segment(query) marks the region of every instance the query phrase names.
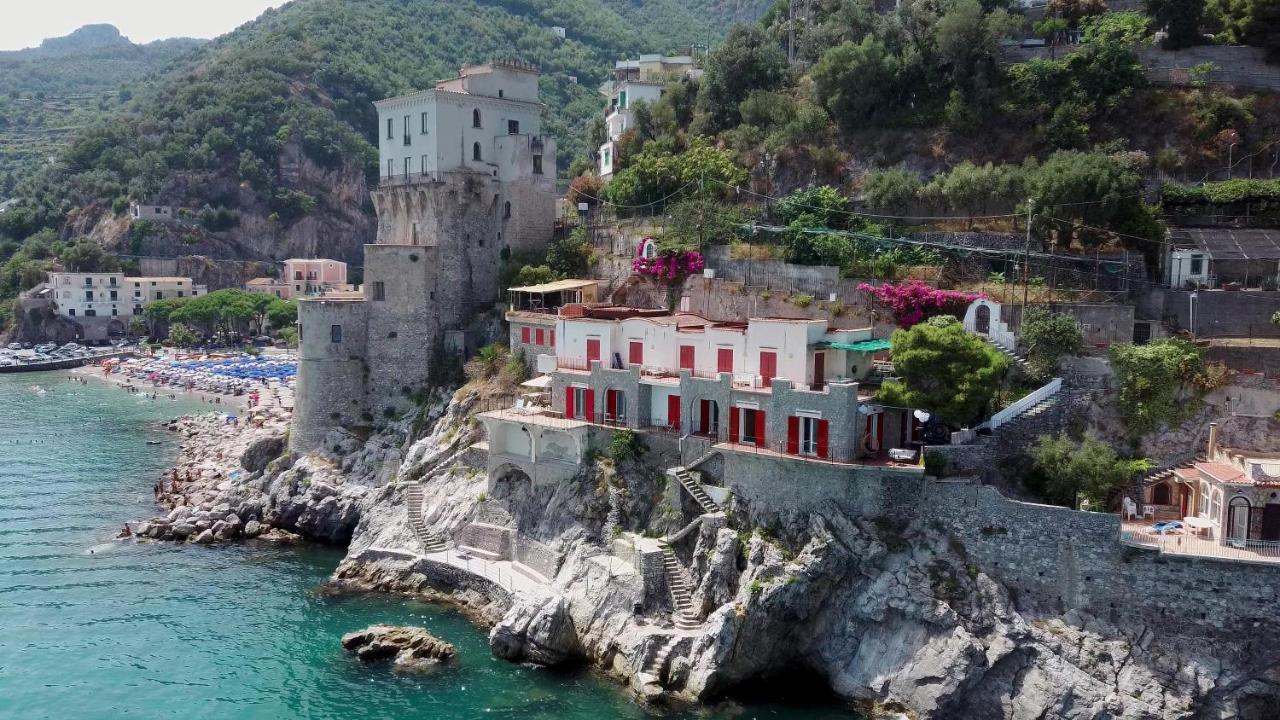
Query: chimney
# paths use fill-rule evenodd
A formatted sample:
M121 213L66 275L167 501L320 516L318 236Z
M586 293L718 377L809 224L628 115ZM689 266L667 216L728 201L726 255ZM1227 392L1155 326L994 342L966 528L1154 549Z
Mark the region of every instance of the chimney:
M1218 451L1219 431L1217 422L1211 422L1209 428L1209 432L1207 454L1208 459L1211 461L1215 460Z

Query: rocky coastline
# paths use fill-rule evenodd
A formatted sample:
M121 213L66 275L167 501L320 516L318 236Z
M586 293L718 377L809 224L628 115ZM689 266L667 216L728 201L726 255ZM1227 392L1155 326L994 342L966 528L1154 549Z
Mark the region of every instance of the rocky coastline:
M669 597L642 597L643 612L636 612L641 580L606 561L612 522L627 531L654 527L670 533L684 522L663 505L651 468L601 459L557 486L488 497L486 477L468 448L481 437L472 416L477 395L460 393L367 438L337 432L325 443L332 455L289 456L284 422L253 428L222 426L218 417L182 418L169 427L185 439L177 468L180 485L158 495L171 511L138 527L139 536L209 543L296 537L348 547L329 584L337 591L399 593L453 605L490 630L490 648L499 658L550 665L587 662L629 685L638 697L654 702L710 702L788 670L822 678L838 694L875 712L937 718L1263 718L1274 697L1280 659L1249 644L1162 635L1153 629L1029 602L975 565L948 534L909 522L891 526L834 511L787 517L779 527L744 531L706 521L672 545L687 570L699 628L681 631L671 625ZM516 592L450 557L429 553L408 522L409 484L421 491L426 523L452 535L470 523L503 514L520 533L553 547L563 560L534 592Z

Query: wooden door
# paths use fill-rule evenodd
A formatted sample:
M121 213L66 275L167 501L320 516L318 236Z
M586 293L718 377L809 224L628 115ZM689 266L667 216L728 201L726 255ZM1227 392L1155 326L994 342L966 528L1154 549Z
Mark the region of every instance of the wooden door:
M978 334L987 335L990 333L990 322L991 316L990 309L986 304L977 306L975 313L975 329Z
M1261 540L1276 541L1280 540L1280 504L1270 503L1264 506L1262 521L1261 536Z
M600 339L587 339L586 344L586 350L588 366L589 366L590 362L600 360L601 354Z
M821 352L817 352L814 356L814 371L813 376L812 389L816 391L823 388L825 380L825 353Z
M759 359L759 370L762 380L762 387L771 387L772 380L776 375L776 368L777 358L775 352L767 351L761 351Z
M717 351L717 373L733 373L733 352L732 348L719 348Z
M699 433L703 435L708 435L710 431L710 401L707 399L701 399L700 404Z
M695 367L695 350L694 346L688 345L681 345L679 348L679 368L685 370L694 371Z
M669 395L667 406L668 424L671 429L676 430L680 430L681 399L679 395Z

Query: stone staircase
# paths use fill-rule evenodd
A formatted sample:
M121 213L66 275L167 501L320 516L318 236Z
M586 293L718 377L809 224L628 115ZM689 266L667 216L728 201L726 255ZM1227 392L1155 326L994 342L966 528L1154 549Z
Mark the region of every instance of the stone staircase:
M686 467L677 467L673 469L675 476L682 486L699 505L704 514L718 513L722 510L707 494Z
M1024 371L1029 373L1031 368L1029 363L1024 355L1015 351L1012 351L996 342L989 337L985 336L981 336L983 340Z
M421 484L415 483L407 483L407 496L409 524L425 553L444 552L448 546L447 538L440 534L429 529L423 518L423 490Z
M1008 428L1018 423L1026 421L1051 410L1059 403L1059 395L1056 394L1042 400L1026 410L1004 425L1002 428Z
M648 659L645 663L642 672L655 678L657 682L661 683L661 679L674 652L680 643L681 637L677 635L669 637Z
M671 593L674 610L673 619L675 626L679 629L686 630L698 628L701 624L694 611L691 593L676 556L668 544L661 544L664 573Z

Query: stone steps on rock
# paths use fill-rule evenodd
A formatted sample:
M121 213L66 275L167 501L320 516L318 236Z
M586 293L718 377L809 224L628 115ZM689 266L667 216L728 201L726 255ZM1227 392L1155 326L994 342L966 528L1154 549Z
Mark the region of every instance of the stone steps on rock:
M659 683L666 670L668 662L680 641L680 636L671 636L660 646L646 662L641 672L659 679Z
M702 623L698 619L693 607L692 595L682 572L678 561L669 545L661 544L663 570L667 580L673 603L673 622L678 629L694 629L700 627Z
M407 483L407 491L406 495L409 525L424 550L427 554L445 551L448 547L447 538L429 528L423 518L423 503L425 502L423 490L419 483Z
M713 501L696 481L690 472L685 467L676 467L673 472L682 486L699 505L704 514L713 514L721 511L720 507Z

